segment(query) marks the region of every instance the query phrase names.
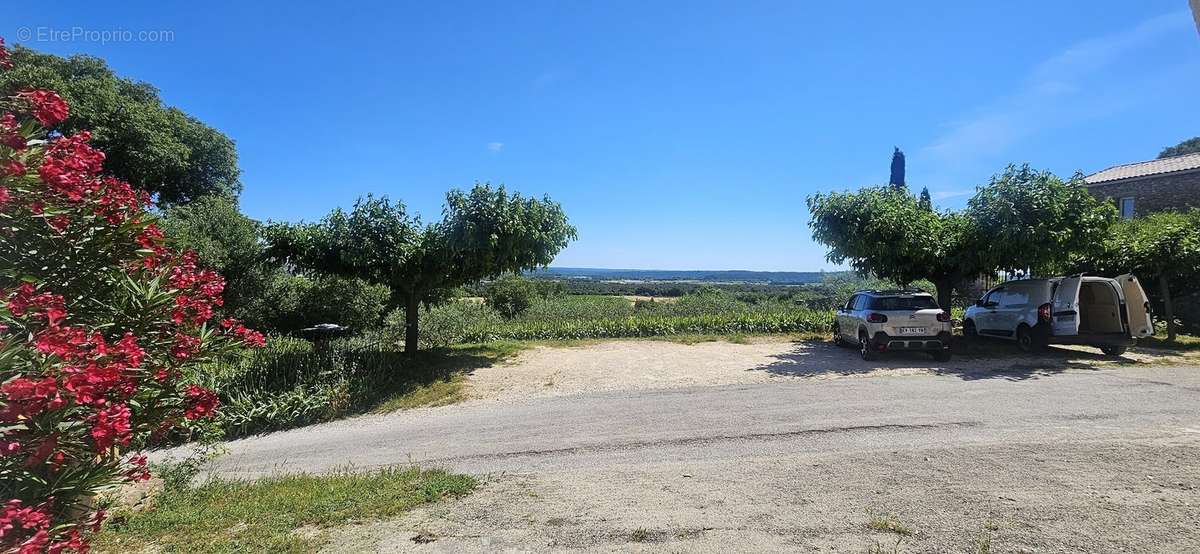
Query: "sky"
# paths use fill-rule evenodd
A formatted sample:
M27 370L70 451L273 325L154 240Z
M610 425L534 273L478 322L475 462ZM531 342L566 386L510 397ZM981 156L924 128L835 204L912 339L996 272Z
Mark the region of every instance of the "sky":
M1185 0L1094 0L979 2L532 1L452 2L122 2L11 3L0 18L0 37L41 51L63 55L82 53L104 58L118 74L155 85L165 100L235 139L243 173L242 211L257 220L311 221L370 192L401 201L428 220L438 220L446 190L484 181L560 202L580 235L553 263L569 267L788 270L835 269L811 238L804 198L815 193L886 183L893 146L906 151L909 188L928 187L939 209L960 209L976 188L1010 163L1026 163L1064 176L1154 158L1162 148L1200 134L1200 37Z

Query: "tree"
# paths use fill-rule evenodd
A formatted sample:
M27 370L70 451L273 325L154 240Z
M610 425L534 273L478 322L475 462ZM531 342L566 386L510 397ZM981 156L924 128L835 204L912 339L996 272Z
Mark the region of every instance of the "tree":
M919 204L921 208L931 212L933 208L931 196L927 187L923 187L919 197Z
M1200 152L1200 136L1182 141L1174 146L1163 149L1158 156L1159 159L1170 157L1178 156Z
M896 190L906 190L905 173L905 157L903 152L897 147L895 147L891 163L889 185Z
M1047 274L1066 269L1073 259L1100 244L1117 216L1113 204L1095 199L1088 191L1082 175L1076 174L1066 183L1050 172L1033 170L1027 165L1017 166L1009 165L1004 172L996 175L969 200L966 214L976 228L977 236L986 238L988 244L982 250L988 269L1030 270L1035 274Z
M889 187L871 187L855 192L819 194L809 197L807 201L811 216L809 224L815 241L830 247L825 259L837 264L849 263L858 273L891 280L905 286L921 279L929 279L936 288L939 305L949 310L955 285L964 279L975 277L984 270L978 253L981 249L974 247L975 236L972 222L962 214L938 212L922 208L918 200L905 191Z
M506 318L511 319L524 312L531 305L534 298L539 294L537 286L531 280L515 275L507 275L493 281L486 289L485 299L488 304Z
M92 143L106 153L105 171L155 195L157 202L164 205L184 203L207 194L237 194L241 188L236 150L232 139L180 110L164 106L154 86L116 76L102 59L81 55L64 58L18 47L12 51L13 69L0 74L0 91L5 97L26 89L53 89L70 104L70 115L54 128L65 134L73 134L87 128L92 134Z
M266 263L265 247L260 238L260 223L239 212L236 199L225 195L209 195L198 198L189 204L168 207L163 214L162 227L173 245L195 251L201 264L216 270L226 279L225 311L234 315L251 303L253 298L266 289L272 274L278 268Z
M365 279L390 286L393 306L402 306L405 311L405 352L416 353L418 342L418 312L420 305L433 303L447 295L450 289L483 279L545 266L577 235L559 205L548 198L528 199L485 184L476 184L468 194L455 189L448 193L442 221L424 226L418 218L408 214L403 204L369 196L359 199L349 214L337 208L317 224L276 224L269 227L266 235L273 254L303 268Z
M94 509L94 499L106 489L149 478L144 450L154 446L184 421L208 418L218 407L218 395L186 380L215 357L248 346L262 346L265 337L234 320L214 321L213 307L220 305L223 280L214 272L197 266L194 253L179 254L166 247L154 213L147 210L149 195L118 179L102 174L104 155L90 144L88 132L59 136L49 133L68 114L69 106L56 92L38 89L0 100L0 220L4 223L0 251L0 552L87 552L89 535L105 517ZM0 39L0 70L10 65Z
M1200 289L1200 209L1193 209L1187 212L1161 212L1116 223L1099 251L1085 258L1080 268L1110 275L1133 273L1155 288L1163 305L1169 340L1174 341L1177 334L1172 298L1174 294L1187 293Z

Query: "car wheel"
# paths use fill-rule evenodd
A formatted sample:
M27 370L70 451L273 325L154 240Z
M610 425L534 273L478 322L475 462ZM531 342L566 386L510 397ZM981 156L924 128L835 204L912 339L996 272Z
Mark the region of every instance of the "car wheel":
M1028 353L1034 353L1041 350L1041 345L1037 339L1029 326L1022 324L1017 328L1016 336L1018 348L1023 352Z
M1127 346L1102 346L1101 349L1104 354L1111 356L1120 356L1124 354L1127 350Z
M973 339L978 337L978 332L974 321L969 319L964 321L963 326L963 337L969 339Z
M871 340L865 332L861 332L859 336L860 354L864 361L872 361L877 358L877 354L875 351Z

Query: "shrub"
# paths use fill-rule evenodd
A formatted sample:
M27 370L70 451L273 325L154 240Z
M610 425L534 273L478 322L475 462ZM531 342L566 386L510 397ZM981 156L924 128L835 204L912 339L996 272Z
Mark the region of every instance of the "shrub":
M485 292L485 300L487 304L505 317L511 319L524 312L531 304L538 293L537 286L529 280L516 275L508 275L497 279L488 286Z
M469 336L475 333L477 329L499 324L504 321L500 313L488 305L461 299L447 302L427 309L422 321L421 348L434 348L443 347L463 342ZM393 344L403 341L405 320L403 309L398 309L389 314L385 322L383 335L385 340Z
M0 244L0 449L0 551L86 551L90 523L98 523L103 513L93 513L89 501L99 490L123 482L147 478L146 457L137 453L159 440L181 421L210 417L217 406L216 395L202 387L184 384L180 377L190 366L245 343L260 344L263 336L230 319L210 326L214 307L219 306L224 282L214 271L197 268L195 253L176 254L166 249L154 215L144 209L150 199L123 181L100 175L105 154L89 146L88 132L59 137L46 132L67 116L69 107L53 92L35 89L2 100L5 112L0 119L0 220L4 237ZM0 67L7 60L0 41Z

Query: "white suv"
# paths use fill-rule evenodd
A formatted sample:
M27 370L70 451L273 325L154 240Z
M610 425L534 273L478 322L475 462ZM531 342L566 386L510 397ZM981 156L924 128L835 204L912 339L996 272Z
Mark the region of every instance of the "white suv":
M963 332L965 337L984 336L1015 340L1023 351L1032 351L1050 343L1092 345L1109 355L1121 355L1139 339L1153 334L1149 302L1138 280L1133 275L1123 275L1114 279L1079 275L1048 279L1029 279L1006 282L990 290L964 313Z
M879 353L891 351L922 351L931 353L937 361L948 361L951 357L952 324L948 311L941 309L931 294L921 292L864 290L854 293L843 307L836 312L834 339L838 345L858 345L863 360L874 360Z

